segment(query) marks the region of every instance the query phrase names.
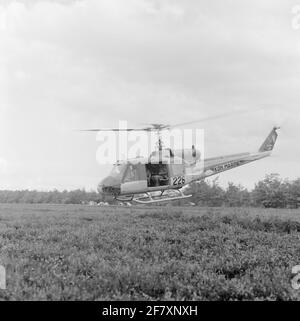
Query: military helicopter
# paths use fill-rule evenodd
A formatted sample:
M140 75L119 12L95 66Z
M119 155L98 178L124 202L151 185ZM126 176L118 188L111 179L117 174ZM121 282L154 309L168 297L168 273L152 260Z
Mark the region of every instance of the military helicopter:
M149 157L140 157L129 159L115 163L109 175L100 182L97 189L100 194L113 196L117 200L123 202L134 202L143 204L147 204L186 199L192 196L183 194L183 188L192 182L201 180L206 178L257 160L270 156L278 136L277 131L280 127L274 127L257 151L234 154L210 158L205 158L201 163L201 155L199 150L197 150L193 144L190 150L173 150L170 148L164 148L161 133L164 130L169 130L175 127L195 123L200 121L194 121L174 125L156 124L151 124L148 127L135 129L134 128L120 129L116 128L110 129L89 129L83 131L137 131L156 132L158 137L157 144L157 150L153 151ZM219 115L218 118L229 115Z

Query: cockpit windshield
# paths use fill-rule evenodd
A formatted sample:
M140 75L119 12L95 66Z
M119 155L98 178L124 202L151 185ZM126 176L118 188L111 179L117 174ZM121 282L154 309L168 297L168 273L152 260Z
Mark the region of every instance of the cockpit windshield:
M114 165L110 173L110 176L115 178L120 177L122 178L126 170L127 166L127 164L114 164Z

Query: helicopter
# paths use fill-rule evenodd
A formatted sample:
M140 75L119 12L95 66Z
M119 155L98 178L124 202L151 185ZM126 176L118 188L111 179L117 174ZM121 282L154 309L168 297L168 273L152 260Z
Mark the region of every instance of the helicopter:
M169 148L165 148L162 139L161 132L179 126L194 123L199 121L193 121L175 125L155 124L139 129L130 128L122 129L118 128L108 129L88 129L83 131L135 131L156 132L158 137L157 144L157 149L151 153L148 157L138 157L116 162L113 167L109 175L102 180L98 185L97 189L100 194L113 196L117 200L123 202L134 202L142 204L147 204L173 201L186 199L193 196L184 194L183 190L191 183L249 163L266 157L270 156L278 136L277 130L281 127L274 126L269 134L263 142L259 149L253 152L246 152L209 158L205 158L201 164L201 155L200 151L196 149L194 145L189 149L177 150Z

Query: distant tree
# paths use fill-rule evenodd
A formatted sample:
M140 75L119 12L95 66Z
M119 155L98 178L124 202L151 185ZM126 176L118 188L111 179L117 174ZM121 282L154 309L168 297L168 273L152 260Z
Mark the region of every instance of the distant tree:
M234 183L230 182L229 183L224 196L226 205L230 207L234 207L249 206L250 204L250 195L247 189L240 185L235 185Z
M189 193L193 194L193 197L189 200L192 202L199 205L206 206L222 206L224 202L224 190L219 186L218 181L218 176L217 178L212 181L213 182L208 182L203 180L191 183L186 193L189 194Z
M266 175L264 179L256 184L254 189L251 194L254 204L260 206L277 208L281 208L286 207L287 203L287 186L286 182L283 182L280 178L278 174L272 173L273 174Z
M287 206L291 208L298 208L300 204L300 178L297 179L290 182L286 182L286 186L287 202Z

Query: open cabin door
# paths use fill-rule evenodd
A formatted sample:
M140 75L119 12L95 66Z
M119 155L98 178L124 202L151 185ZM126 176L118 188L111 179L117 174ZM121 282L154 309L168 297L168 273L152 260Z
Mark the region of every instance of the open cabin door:
M147 176L147 185L150 192L146 193L142 196L133 197L133 201L143 204L149 204L153 203L166 202L176 200L180 200L189 198L193 195L186 195L182 192L181 188L185 183L185 168L183 164L152 164L150 163L145 165ZM154 195L150 193L152 189L156 191L160 189L162 193L159 195Z
M183 164L177 164L157 163L155 164L150 163L146 164L147 186L150 187L170 186L173 187L181 187L185 182L185 172Z
M169 185L169 165L164 163L158 163L152 164L154 163L149 163L145 165L147 178L147 186L150 187L154 187L165 186Z

